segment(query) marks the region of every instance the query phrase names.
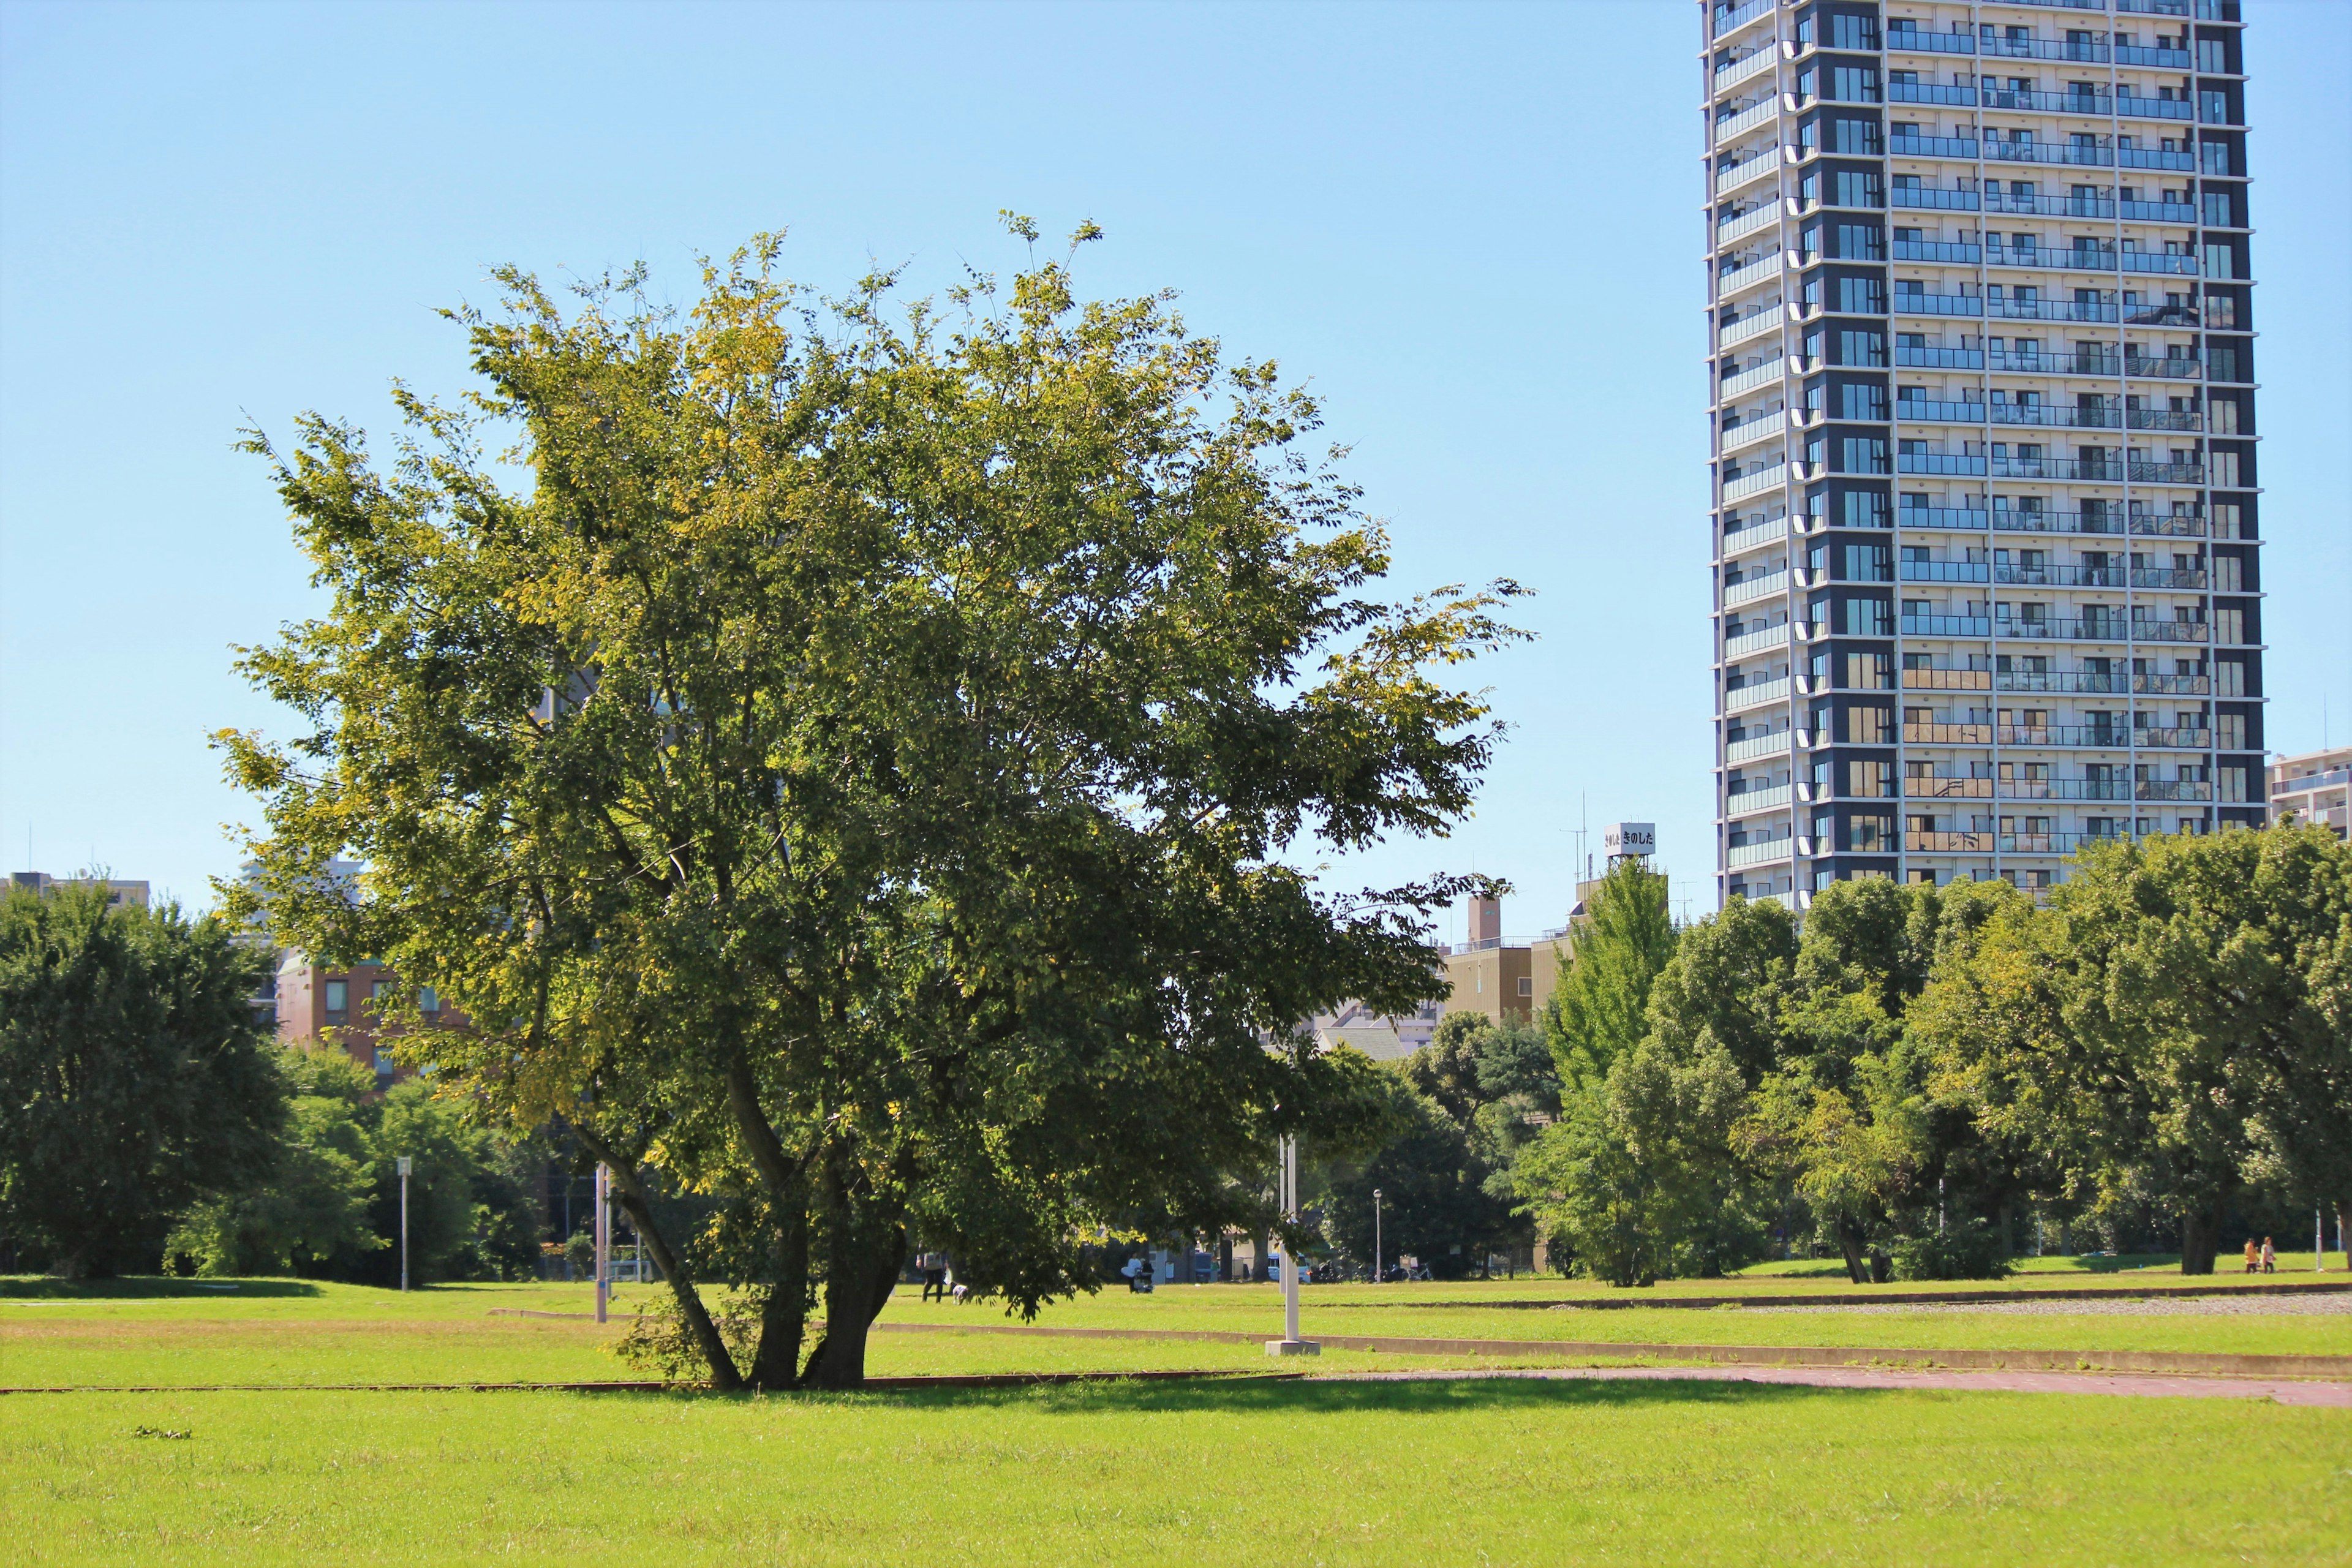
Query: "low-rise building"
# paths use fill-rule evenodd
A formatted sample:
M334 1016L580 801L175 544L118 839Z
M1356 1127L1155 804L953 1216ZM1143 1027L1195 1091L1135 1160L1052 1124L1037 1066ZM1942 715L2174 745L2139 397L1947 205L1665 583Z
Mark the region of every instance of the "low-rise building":
M1566 957L1568 929L1551 930L1536 938L1508 939L1502 934L1500 900L1473 894L1467 902L1468 941L1453 945L1444 959L1450 992L1444 1012L1478 1012L1493 1022L1531 1022L1548 1002Z
M2294 822L2331 826L2340 839L2352 835L2352 747L2338 747L2278 759L2270 768L2269 821L2274 826Z
M19 871L10 875L10 883L13 888L37 892L47 898L62 889L92 887L102 883L109 890L109 905L117 908L130 906L145 908L150 906L150 882L112 878L56 878L39 871Z
M278 1036L285 1044L331 1043L374 1073L380 1089L414 1076L415 1070L394 1063L390 1047L404 1026L381 1023L382 1015L397 998L403 985L393 971L371 960L340 968L315 963L299 949L283 952L277 975L276 1004ZM420 987L415 1001L426 1020L439 1026L462 1026L464 1019L452 1009L445 1009L430 987Z

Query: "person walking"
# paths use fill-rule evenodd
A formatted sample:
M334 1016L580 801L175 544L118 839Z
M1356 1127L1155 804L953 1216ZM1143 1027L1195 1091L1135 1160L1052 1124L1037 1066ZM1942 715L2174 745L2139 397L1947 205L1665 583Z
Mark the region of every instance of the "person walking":
M2244 1245L2244 1271L2248 1273L2258 1272L2260 1266L2260 1248L2256 1241L2249 1236Z
M2260 1251L2261 1272L2267 1274L2275 1272L2276 1258L2275 1250L2271 1237L2265 1237L2263 1240Z

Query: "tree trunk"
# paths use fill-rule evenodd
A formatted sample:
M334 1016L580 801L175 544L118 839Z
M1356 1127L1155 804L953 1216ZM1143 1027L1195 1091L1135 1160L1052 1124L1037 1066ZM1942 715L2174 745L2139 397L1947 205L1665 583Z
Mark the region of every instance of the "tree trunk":
M1849 1222L1841 1220L1834 1227L1837 1243L1848 1271L1850 1282L1858 1285L1870 1282L1862 1246L1863 1238L1859 1229Z
M667 1282L692 1336L710 1372L710 1387L717 1392L733 1392L744 1386L742 1377L714 1323L685 1263L655 1224L644 1185L633 1163L618 1158L609 1145L589 1128L573 1124L582 1142L611 1172L617 1198Z
M1220 1230L1217 1247L1218 1278L1221 1282L1231 1283L1234 1278L1233 1258L1233 1239L1231 1232Z
M907 1242L904 1227L895 1223L885 1226L871 1223L844 1226L846 1233L830 1251L825 1290L825 1328L800 1379L803 1387L853 1390L864 1384L864 1362L869 1329L896 1287L905 1261Z
M762 1312L761 1333L749 1380L751 1386L765 1390L781 1390L794 1387L806 1331L809 1252L808 1216L805 1207L795 1205L785 1213L781 1223L775 1253L774 1279Z
M2225 1200L2217 1199L2207 1211L2191 1206L2183 1212L2181 1228L2182 1254L2180 1271L2183 1275L2212 1275L2220 1244Z

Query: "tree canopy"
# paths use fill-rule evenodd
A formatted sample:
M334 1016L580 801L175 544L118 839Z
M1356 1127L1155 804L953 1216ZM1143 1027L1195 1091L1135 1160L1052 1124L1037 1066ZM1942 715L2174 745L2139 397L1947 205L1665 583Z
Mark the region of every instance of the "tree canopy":
M501 308L458 311L483 389L458 409L399 394L408 430L383 471L354 426L308 416L285 453L256 435L332 607L244 658L245 672L308 721L290 741L225 735L235 775L266 802L257 893L289 938L326 955L377 954L472 1018L464 1033L411 1016L403 1049L443 1069L436 1081L527 1126L561 1114L602 1160L677 1293L676 1339L719 1386L859 1382L866 1334L914 1237L958 1256L961 1277L1020 1310L1092 1282L1076 1239L1095 1217L1150 1207L1213 1226L1244 1203L1226 1173L1255 1164L1276 1132L1339 1136L1368 1109L1358 1068L1312 1050L1298 1022L1349 997L1398 1011L1435 994L1427 920L1461 879L1335 896L1294 868L1292 850L1442 831L1465 810L1499 730L1444 669L1514 635L1496 616L1513 586L1381 598L1386 545L1333 464L1306 448L1320 410L1276 370L1187 334L1166 298L1080 302L1067 258L892 311L885 275L829 301L777 278L777 239L714 266L683 320L647 302L635 274L583 288L568 308L520 270L500 270ZM703 1234L664 1236L647 1198L652 1172L718 1203ZM695 1283L700 1269L749 1289L749 1308L715 1316ZM325 886L327 862L347 853L366 863L356 900ZM514 494L488 447L497 434L532 479Z
M173 1215L207 1194L238 1186L269 1163L286 1109L271 1042L273 1021L254 1004L269 961L216 918L187 919L176 907L110 909L104 883L59 887L49 896L17 889L0 898L0 1232L22 1262L69 1276L103 1276L154 1266Z

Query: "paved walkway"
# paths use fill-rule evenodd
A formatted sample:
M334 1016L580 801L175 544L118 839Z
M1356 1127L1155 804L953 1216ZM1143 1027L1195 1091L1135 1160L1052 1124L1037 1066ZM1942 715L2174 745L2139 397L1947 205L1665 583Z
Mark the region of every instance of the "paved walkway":
M1691 1381L1788 1384L1842 1389L1901 1390L1929 1389L2140 1396L2268 1399L2284 1405L2352 1409L2352 1383L2035 1372L1906 1372L1864 1368L1792 1367L1659 1367L1655 1368L1575 1368L1508 1371L1439 1371L1309 1374L1308 1381L1422 1381L1506 1378L1596 1381Z

